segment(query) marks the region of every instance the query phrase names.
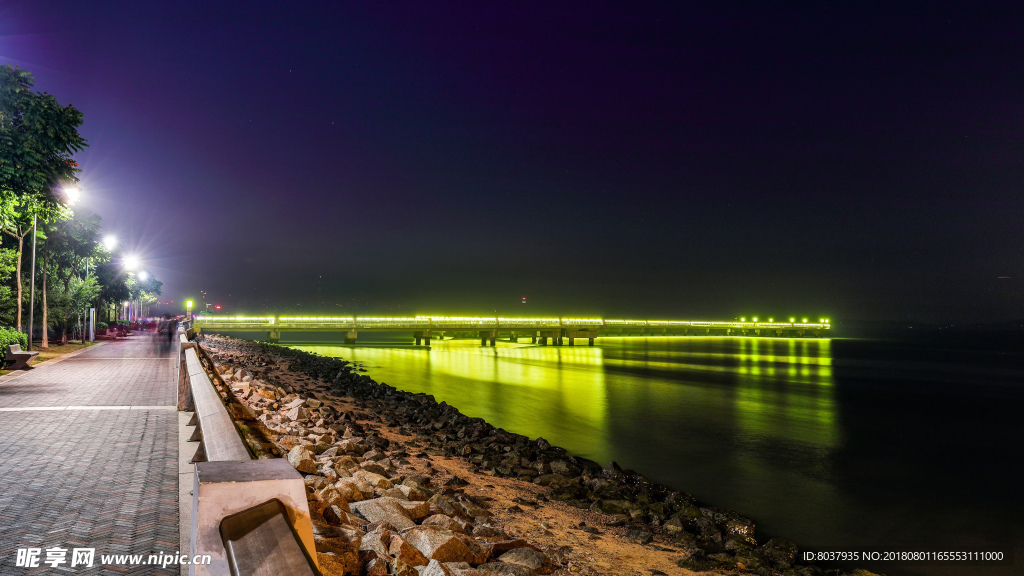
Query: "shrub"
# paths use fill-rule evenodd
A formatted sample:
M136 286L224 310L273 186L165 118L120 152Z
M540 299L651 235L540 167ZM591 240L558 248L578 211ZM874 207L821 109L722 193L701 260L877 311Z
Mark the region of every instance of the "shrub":
M108 328L108 324L105 322L97 322L95 326L95 330L101 331L105 330Z
M0 327L0 346L4 351L8 345L20 344L23 349L27 348L28 342L25 334L12 328Z

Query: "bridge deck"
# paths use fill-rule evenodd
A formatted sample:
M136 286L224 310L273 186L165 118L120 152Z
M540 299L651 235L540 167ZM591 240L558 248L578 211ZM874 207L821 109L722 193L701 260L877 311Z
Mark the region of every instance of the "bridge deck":
M427 317L423 316L403 318L359 317L299 317L277 316L251 317L201 316L196 319L196 327L203 329L247 330L256 331L403 331L548 330L611 331L635 329L701 329L753 331L765 330L814 332L831 329L827 319L814 323L805 321L799 322L694 321L678 320L639 320L550 318Z

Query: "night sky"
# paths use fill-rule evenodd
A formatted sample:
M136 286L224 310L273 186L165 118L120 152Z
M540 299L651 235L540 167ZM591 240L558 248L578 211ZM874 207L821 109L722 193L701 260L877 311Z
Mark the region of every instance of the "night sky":
M1001 321L1024 316L1024 14L1019 3L923 3L913 8L852 2L775 3L679 2L184 2L8 0L0 2L0 60L34 72L38 87L83 110L90 148L78 156L86 202L164 284L166 301L206 293L227 312L285 310L351 315L437 313L729 319L740 315L829 317L841 320Z

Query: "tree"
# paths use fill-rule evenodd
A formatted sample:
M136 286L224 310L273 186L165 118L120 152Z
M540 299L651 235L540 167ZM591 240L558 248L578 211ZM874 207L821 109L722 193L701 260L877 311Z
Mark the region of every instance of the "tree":
M43 270L43 325L47 326L47 305L46 280L48 271L52 271L62 286L65 296L70 292L72 279L83 275L86 264L89 259L96 258L97 262L106 255L100 248L99 238L100 232L100 217L91 211L79 210L72 218L48 225L46 229ZM66 317L62 327L61 344L67 344L67 325ZM43 346L48 344L45 332Z
M61 344L67 344L68 336L68 323L84 314L86 310L99 293L100 289L94 277L82 278L74 276L69 279L67 291L59 293L51 300L55 318L63 326Z
M14 292L11 286L5 285L0 285L0 325L5 326L13 326L15 321L14 314L15 307ZM16 250L8 248L0 248L0 279L7 281L12 277L17 266L18 254Z
M61 186L77 182L78 165L71 156L89 144L76 131L82 123L82 113L72 106L61 106L53 95L33 92L34 78L29 72L10 65L0 65L0 229L17 240L18 261L15 272L17 291L17 329L21 331L22 301L21 260L25 237L31 232L34 217L49 223L71 216L60 191Z

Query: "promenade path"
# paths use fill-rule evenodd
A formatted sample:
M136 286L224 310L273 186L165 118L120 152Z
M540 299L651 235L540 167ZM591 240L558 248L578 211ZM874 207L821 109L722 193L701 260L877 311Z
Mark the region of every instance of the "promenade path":
M101 343L74 354L45 362L30 370L0 377L0 569L0 574L178 574L178 566L101 565L101 555L176 553L179 546L178 469L178 438L175 353L165 338L154 340L147 334ZM38 568L16 567L16 556L19 548L43 548ZM73 548L95 548L93 568L70 567ZM47 548L68 549L64 564L53 566L45 564Z

